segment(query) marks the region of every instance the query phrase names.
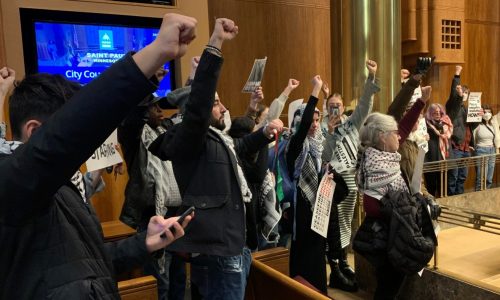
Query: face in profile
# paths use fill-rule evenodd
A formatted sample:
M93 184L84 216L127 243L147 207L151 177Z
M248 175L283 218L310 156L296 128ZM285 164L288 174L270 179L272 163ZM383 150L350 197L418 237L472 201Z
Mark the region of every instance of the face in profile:
M210 125L220 130L224 130L225 128L224 115L227 110L220 100L220 99L217 93L215 95L215 99L214 104L212 110L212 114L210 122Z

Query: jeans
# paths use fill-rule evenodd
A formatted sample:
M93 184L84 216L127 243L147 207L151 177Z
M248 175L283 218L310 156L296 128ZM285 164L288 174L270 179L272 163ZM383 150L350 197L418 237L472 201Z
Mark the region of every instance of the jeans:
M453 195L464 194L464 184L467 177L468 167L461 167L463 168L450 169L448 172L448 181L447 179L448 187L448 194L449 196ZM452 149L452 159L457 159L470 157L470 152L462 151L458 149Z
M191 277L192 299L229 299L233 300L244 299L246 285L252 258L249 248L244 248L242 254L234 256L227 257L203 254L196 256L191 259Z
M485 158L485 162L486 166L485 165L486 175L486 188L491 188L493 176L495 165L495 156L490 156L489 158ZM495 154L495 147L479 147L479 146L475 148L475 156L483 156L493 154ZM483 168L479 162L476 166L476 175L475 190L478 191L481 189L481 180Z
M174 300L178 299L180 300L184 299L186 279L185 266L185 262L179 257L176 254L165 251L164 259L152 259L143 265L144 275L151 275L155 277L157 281L158 297L159 300L168 300L166 299ZM139 232L146 231L147 225L137 227ZM160 262L164 263L163 268L164 273L161 273Z

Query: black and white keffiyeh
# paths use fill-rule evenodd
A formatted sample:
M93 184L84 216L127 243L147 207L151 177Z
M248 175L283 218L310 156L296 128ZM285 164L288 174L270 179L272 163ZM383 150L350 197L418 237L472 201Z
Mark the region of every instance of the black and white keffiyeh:
M358 182L360 190L364 193L377 199L380 199L389 192L394 191L408 191L408 187L401 174L400 166L401 156L398 152L390 152L382 151L372 147L368 147L365 151L362 157L358 174Z
M323 150L323 144L324 138L320 130L318 129L313 136L308 135L304 141L302 150L295 162L294 174L294 178L298 178L298 185L302 192L304 197L311 205L311 209L313 209L315 203L317 190L319 182L319 174L321 170L321 157ZM294 114L295 118L293 123L300 122L306 106L306 104L302 104L296 111ZM293 128L297 128L297 124L294 125ZM319 113L319 110L314 110Z

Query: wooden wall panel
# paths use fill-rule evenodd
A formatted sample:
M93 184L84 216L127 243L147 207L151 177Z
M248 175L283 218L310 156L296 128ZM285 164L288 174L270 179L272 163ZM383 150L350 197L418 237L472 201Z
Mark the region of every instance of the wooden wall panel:
M111 14L162 18L165 13L172 12L188 15L195 17L198 21L197 39L191 44L187 53L178 63L177 81L179 85L186 80L190 70L190 58L202 51L208 39L208 5L206 0L176 0L176 6L170 7L157 5L137 4L104 0L54 0L50 1L42 0L0 0L0 66L7 65L17 70L17 79L22 79L24 75L24 64L19 13L19 8L32 8L97 13L107 13ZM98 215L102 221L109 221L118 219L122 207L124 196L124 189L128 179L127 175L119 176L115 179L113 175L104 174L106 189L95 196L92 200Z
M235 40L225 43L223 49L225 60L218 86L218 91L222 102L230 111L232 117L243 114L248 104L249 94L242 94L241 90L247 79L255 58L268 57L262 86L266 97L265 104L269 105L274 98L278 96L285 87L289 78L296 78L302 83L291 95L291 99L308 98L312 88L310 80L314 75L319 74L330 83L331 76L330 67L330 10L329 1L325 0L308 1L304 0L208 0L210 21L212 26L216 17L226 17L235 20L239 27L239 34Z

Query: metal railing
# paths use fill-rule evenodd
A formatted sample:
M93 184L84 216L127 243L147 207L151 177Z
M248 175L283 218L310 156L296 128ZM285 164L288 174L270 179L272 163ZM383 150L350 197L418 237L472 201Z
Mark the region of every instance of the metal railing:
M495 164L500 163L500 154L489 154L491 155L478 156L466 157L468 158L451 159L424 163L423 169L423 173L436 172L440 172L440 193L441 197L448 197L447 190L448 171L454 169L461 168L465 168L480 166L481 170L481 190L486 189L486 169L488 161L491 157L495 157Z

